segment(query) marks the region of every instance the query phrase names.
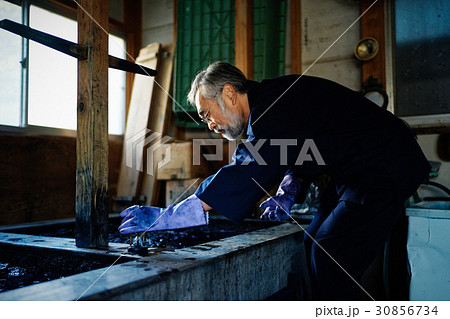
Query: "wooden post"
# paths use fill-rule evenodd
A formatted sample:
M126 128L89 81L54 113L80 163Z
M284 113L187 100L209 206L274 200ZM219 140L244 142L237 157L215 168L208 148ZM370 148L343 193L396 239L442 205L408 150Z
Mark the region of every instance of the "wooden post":
M291 74L301 74L302 72L301 46L302 40L301 26L302 22L301 11L301 0L291 0L290 11L291 35L290 34L291 44Z
M77 118L77 158L76 181L76 247L99 248L108 246L108 207L109 203L108 180L108 33L108 0L79 0L78 15L78 43L88 47L88 60L78 61L78 95ZM97 24L101 25L101 29Z
M382 83L385 89L385 48L384 11L385 1L378 1L361 18L361 38L371 37L377 40L379 45L379 50L377 55L372 59L363 63L362 68L362 83L366 83L371 76L377 78L378 82ZM373 4L373 0L361 0L361 12L364 12L369 6Z
M235 66L241 70L245 74L248 79L253 79L254 68L253 61L254 57L253 50L253 0L235 0Z

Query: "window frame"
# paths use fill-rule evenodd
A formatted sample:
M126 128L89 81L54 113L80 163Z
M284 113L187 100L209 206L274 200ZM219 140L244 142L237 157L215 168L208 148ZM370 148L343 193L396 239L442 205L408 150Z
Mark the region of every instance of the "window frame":
M386 64L386 92L390 101L388 110L397 115L397 109L395 91L396 91L395 84L395 17L395 3L393 2L385 5L385 41L387 49L385 54ZM429 114L409 116L401 116L400 118L406 122L411 128L417 132L428 133L438 133L447 131L450 126L450 113L442 113L440 114Z
M25 135L45 135L69 137L76 137L77 130L41 126L28 124L28 111L29 51L29 39L22 37L22 54L20 58L22 65L25 63L26 67L22 67L21 76L20 101L20 119L19 126L13 126L0 124L0 135L8 134ZM31 4L54 13L77 21L77 9L75 3L64 0L5 0L21 7L22 15L22 24L29 27L30 17L30 10ZM121 37L125 40L127 49L129 46L129 41L133 39L128 29L124 23L109 18L109 33L115 36ZM125 114L125 122L126 120L129 100L128 97L131 89L129 84L128 73L125 83L126 87ZM123 140L124 133L122 134L109 134L109 140Z

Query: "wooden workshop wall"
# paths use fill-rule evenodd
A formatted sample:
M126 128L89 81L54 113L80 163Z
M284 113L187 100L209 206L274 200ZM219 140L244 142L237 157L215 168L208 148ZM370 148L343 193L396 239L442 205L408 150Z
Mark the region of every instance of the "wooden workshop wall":
M75 217L76 137L31 134L23 133L0 132L0 225L14 224ZM132 56L136 57L142 45L141 39L142 23L141 15L142 11L142 0L129 1L123 0L109 0L110 25L116 29L123 30L128 36L127 50ZM123 144L120 138L116 138L109 143L109 190L111 197L116 194L118 175ZM52 4L77 12L72 2L61 0L50 0ZM128 102L131 89L133 75L127 74L127 88Z
M143 0L143 12L142 35L143 46L156 42L163 44L168 44L173 43L174 37L173 38L174 33L173 29L174 23L174 0Z
M75 201L76 141L74 137L46 136L0 135L0 194L0 225L14 224L64 218L75 217ZM110 141L109 168L110 193L115 195L122 148L122 141Z
M335 81L356 91L360 91L361 87L361 66L353 57L353 49L361 37L361 27L359 22L355 23L350 29L349 26L359 17L361 10L359 1L349 1L323 0L319 2L314 0L301 0L301 34L302 72L306 71L305 75L311 75L326 78ZM320 60L316 61L320 56ZM347 28L349 29L344 33Z

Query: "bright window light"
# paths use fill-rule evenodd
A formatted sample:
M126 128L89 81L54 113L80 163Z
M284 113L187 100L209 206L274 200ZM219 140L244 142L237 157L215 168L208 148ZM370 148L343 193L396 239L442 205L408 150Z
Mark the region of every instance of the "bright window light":
M33 41L29 41L29 74L28 107L28 124L32 125L61 128L66 129L76 129L77 81L77 60L74 58L50 48ZM73 42L77 42L77 25L76 21L72 20L35 6L31 6L30 11L30 27Z
M76 130L77 80L77 59L34 42L30 40L29 51L29 89L28 124L33 125ZM109 69L108 93L109 105L109 134L124 134L125 118L125 100L126 72ZM30 7L30 27L37 29L73 42L77 42L77 22L35 6ZM109 54L125 59L125 52L126 44L124 39L110 34L109 39Z
M125 128L125 120L126 112L125 108L126 102L126 72L109 68L108 104L109 110L109 134L115 134L120 135L124 134ZM126 59L126 43L124 39L110 34L109 37L109 54L119 58Z
M21 59L21 37L1 29L0 32L0 57L1 61L0 66L0 125L20 126L21 106L21 70L22 68L20 63ZM21 23L21 7L5 1L0 1L0 20L7 19Z

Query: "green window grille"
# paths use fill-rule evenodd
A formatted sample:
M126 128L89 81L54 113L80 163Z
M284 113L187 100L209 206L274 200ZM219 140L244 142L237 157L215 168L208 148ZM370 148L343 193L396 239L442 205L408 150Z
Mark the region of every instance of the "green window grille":
M213 62L218 61L223 61L234 64L235 58L235 15L234 0L213 1L209 0L178 0L177 5L177 41L175 67L174 97L176 101L173 105L173 109L176 115L176 124L181 127L204 128L204 124L197 125L190 117L198 118L195 107L188 105L186 101L191 82L199 70L203 69ZM286 0L281 1L267 0L254 0L254 79L259 80L284 74L285 31L286 27Z
M254 81L260 81L265 78L269 78L279 76L284 74L285 60L286 15L286 1L262 0L254 0L253 4L254 22Z
M235 50L234 11L234 0L221 1L205 0L200 1L186 0L181 0L177 2L177 40L175 74L175 83L174 90L175 99L180 105L174 104L174 111L176 114L176 121L177 125L187 127L204 127L203 123L200 126L193 122L186 112L196 119L198 118L197 113L195 108L187 104L186 98L189 91L191 82L199 70L203 69L213 62L218 61L224 61L234 64Z

